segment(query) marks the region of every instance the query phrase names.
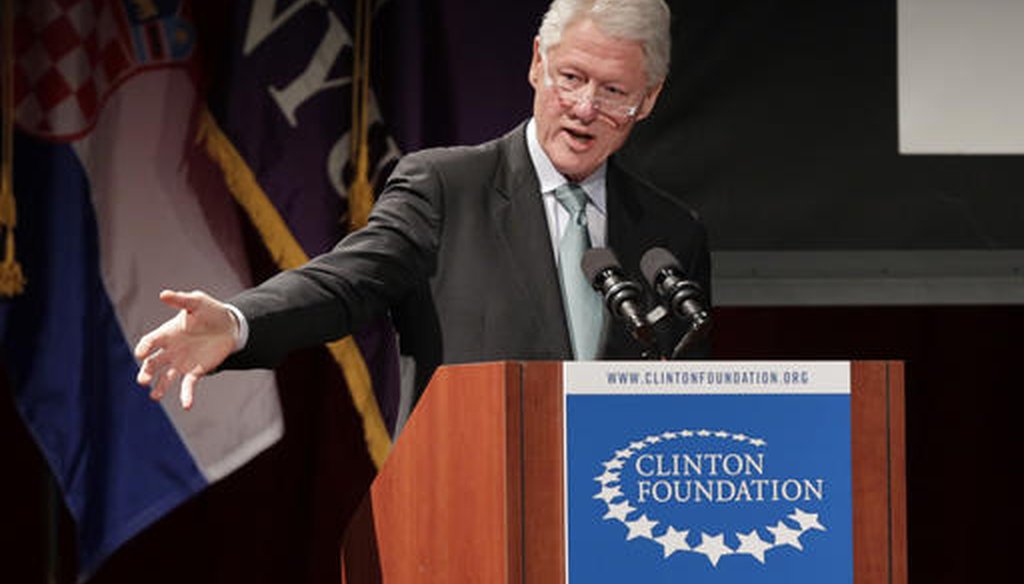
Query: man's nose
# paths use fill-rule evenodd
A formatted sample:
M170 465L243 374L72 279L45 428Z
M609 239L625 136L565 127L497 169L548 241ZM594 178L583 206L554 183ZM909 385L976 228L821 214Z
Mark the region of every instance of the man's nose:
M589 85L581 88L571 109L574 116L583 121L591 121L596 118L599 112L594 100L596 89Z

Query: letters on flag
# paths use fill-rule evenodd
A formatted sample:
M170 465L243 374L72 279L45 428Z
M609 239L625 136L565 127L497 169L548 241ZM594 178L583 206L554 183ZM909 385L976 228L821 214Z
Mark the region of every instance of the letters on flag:
M398 155L397 147L384 134L379 123L370 125L365 141L359 140L358 124L380 118L369 92L366 108L353 103L353 84L366 81L366 73L357 71L355 39L356 2L300 2L281 8L272 0L249 0L236 3L219 34L226 42L224 62L211 83L208 115L201 116L202 144L228 177L230 190L250 218L279 269L295 268L310 257L329 250L346 234L350 183L355 179L350 161L355 148L369 150L371 160L370 183L379 182ZM397 348L386 318L349 338L328 345L330 352L341 367L351 400L360 414L367 446L377 467L384 462L399 413ZM353 111L366 111L368 120L354 119Z

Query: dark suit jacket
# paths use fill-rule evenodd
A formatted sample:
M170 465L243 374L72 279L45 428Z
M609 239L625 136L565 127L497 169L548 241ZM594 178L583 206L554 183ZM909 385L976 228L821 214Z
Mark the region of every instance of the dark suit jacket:
M437 364L506 359L570 359L572 354L551 243L537 177L528 155L524 123L502 138L477 146L426 150L405 156L393 172L364 229L349 235L332 250L299 269L277 275L260 286L229 300L245 314L250 326L249 344L226 363L227 367L271 366L293 349L342 337L390 309L405 352L416 356L419 383L425 382ZM652 245L672 250L689 276L710 292L710 267L706 231L693 212L670 196L621 168L612 156L607 171L607 240L627 271L639 276L639 257ZM607 314L602 356L606 358L638 358L641 347Z

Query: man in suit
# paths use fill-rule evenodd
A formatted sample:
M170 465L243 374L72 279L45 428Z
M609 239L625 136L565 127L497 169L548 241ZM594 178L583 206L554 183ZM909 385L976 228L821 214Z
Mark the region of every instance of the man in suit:
M636 358L641 347L601 309L601 300L577 267L580 246L611 247L627 268L637 266L644 250L657 245L673 251L690 277L708 289L710 277L706 232L695 215L677 200L630 173L613 158L637 122L649 116L664 82L669 58L669 10L662 0L553 0L535 40L528 78L535 91L533 117L502 138L477 146L427 150L406 156L394 170L365 228L346 237L332 251L222 303L201 292L163 292L160 299L180 312L140 340L135 355L143 361L138 378L156 400L180 377L182 405L189 408L197 379L219 367L271 367L290 350L344 336L386 311L391 311L405 349L416 356L420 383L441 363L504 359Z

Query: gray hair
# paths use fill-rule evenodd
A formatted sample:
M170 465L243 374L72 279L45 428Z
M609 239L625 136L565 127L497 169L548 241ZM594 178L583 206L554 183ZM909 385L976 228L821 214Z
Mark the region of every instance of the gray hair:
M648 85L653 86L662 81L668 75L671 47L670 22L671 12L663 0L553 0L541 23L538 33L540 50L542 54L559 43L565 29L579 21L589 18L604 34L642 43L645 57Z

